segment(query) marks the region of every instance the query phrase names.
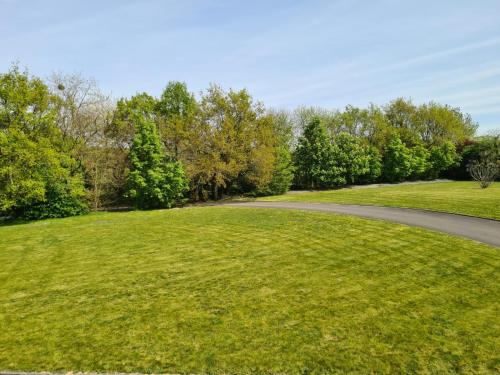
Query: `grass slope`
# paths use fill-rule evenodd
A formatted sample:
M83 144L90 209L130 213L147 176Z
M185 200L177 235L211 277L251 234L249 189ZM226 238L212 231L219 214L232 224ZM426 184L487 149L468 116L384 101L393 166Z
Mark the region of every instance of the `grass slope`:
M326 202L348 204L360 204L390 206L426 209L430 210L448 212L488 218L500 219L500 183L496 183L485 189L481 189L477 183L471 182L445 182L441 183L427 183L408 185L399 185L379 187L355 188L347 188L334 190L311 192L303 192L278 196L259 198L264 201L290 201L313 202Z
M52 371L236 373L322 373L326 372L391 373L486 373L500 370L498 354L500 332L498 318L500 252L495 248L421 229L351 217L308 212L239 208L206 207L164 211L94 214L82 217L42 221L30 224L0 227L0 370L35 371Z

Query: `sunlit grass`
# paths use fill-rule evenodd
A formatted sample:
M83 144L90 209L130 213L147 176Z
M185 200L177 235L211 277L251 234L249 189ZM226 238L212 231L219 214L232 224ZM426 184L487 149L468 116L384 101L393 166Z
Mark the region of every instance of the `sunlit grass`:
M100 214L21 225L0 227L0 370L188 373L323 373L327 372L386 373L465 373L498 371L500 254L497 248L421 229L365 219L309 212L217 207L204 207L179 210Z
M486 189L481 189L476 182L444 182L442 183L427 183L408 185L399 185L369 188L347 188L334 190L311 192L303 192L278 196L260 198L258 200L269 201L327 202L346 204L360 204L390 206L426 209L490 218L500 219L500 183L495 183Z

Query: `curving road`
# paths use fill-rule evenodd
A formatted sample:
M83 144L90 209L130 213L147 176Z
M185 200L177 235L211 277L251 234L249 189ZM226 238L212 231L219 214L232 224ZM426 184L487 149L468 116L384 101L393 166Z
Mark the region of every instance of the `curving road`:
M225 203L224 206L262 208L294 209L336 213L390 221L439 231L458 236L464 237L495 246L500 248L500 221L488 219L445 213L414 209L390 207L317 203L289 202L237 202L235 203Z

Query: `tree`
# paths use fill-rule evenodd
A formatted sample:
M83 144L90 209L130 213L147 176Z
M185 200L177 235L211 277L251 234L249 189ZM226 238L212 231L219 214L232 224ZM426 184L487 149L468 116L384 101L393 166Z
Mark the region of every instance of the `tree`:
M65 153L64 142L61 132L56 125L57 111L57 98L51 95L47 87L40 79L30 77L27 72L21 72L16 65L9 72L0 76L0 211L4 214L27 219L34 219L75 215L86 211L83 184L74 159Z
M412 174L412 156L410 150L406 147L398 136L393 136L386 148L383 160L383 176L387 181L394 182L402 181Z
M325 126L318 117L314 117L304 129L301 137L299 138L297 147L294 154L294 163L296 167L296 182L299 186L311 189L329 187L343 182L337 177L342 173L333 166L333 150Z
M382 158L380 153L377 148L372 146L368 146L365 151L368 157L368 171L364 174L359 176L358 182L363 183L370 183L374 182L378 180L382 172Z
M93 208L97 209L104 205L116 202L123 192L124 177L126 165L126 151L123 146L107 133L109 128L114 108L110 96L103 94L94 80L83 78L80 74L66 75L60 74L53 74L50 81L53 94L58 97L57 106L58 111L57 124L62 133L66 149L76 160L82 169L88 198Z
M338 136L333 139L332 155L333 159L334 170L337 170L339 173L335 180L335 185L338 186L347 184L353 184L359 181L360 177L370 173L370 155L367 148L363 146L360 140L354 136L342 131Z
M433 165L430 161L430 153L427 149L423 144L419 143L410 149L411 157L411 169L412 171L410 177L413 179L417 179L424 178L428 177L429 171Z
M430 178L437 178L444 171L456 164L459 160L454 144L448 141L439 146L433 146L431 149L429 159L430 166L429 173Z
M292 160L291 145L293 138L293 125L290 120L288 113L283 111L271 111L269 115L272 121L273 127L273 136L275 140L274 149L274 164L271 179L267 185L256 190L256 195L272 195L283 194L288 191L293 181L294 173L294 168Z
M197 110L197 104L193 95L188 91L185 83L175 81L171 81L165 88L156 104L156 110L158 113L158 124L160 136L165 146L167 152L176 159L180 158L186 147L186 142L189 142L191 135L191 125Z
M419 138L416 119L417 107L409 100L402 98L397 98L397 99L389 103L384 109L387 119L393 130L403 142L406 146L411 146L418 143L420 139Z
M419 138L426 146L440 146L445 142L449 141L455 144L463 141L473 136L479 125L474 122L469 114L463 114L459 108L453 108L449 106L431 102L419 106L415 114L414 119Z
M222 194L233 193L246 193L264 187L270 182L275 162L273 123L265 114L263 106L259 103L254 103L251 97L246 90L235 91L231 90L227 92L216 86L211 86L201 98L198 115L193 126L195 130L186 155L188 174L191 178L194 199L203 199L209 195L214 199L219 199Z
M156 130L156 126L153 122L146 120L140 116L137 116L136 123L136 130L129 156L131 168L127 178L127 189L126 196L133 202L136 207L141 209L164 208L169 208L182 201L184 193L187 189L187 183L182 166L178 161L166 161L163 148Z

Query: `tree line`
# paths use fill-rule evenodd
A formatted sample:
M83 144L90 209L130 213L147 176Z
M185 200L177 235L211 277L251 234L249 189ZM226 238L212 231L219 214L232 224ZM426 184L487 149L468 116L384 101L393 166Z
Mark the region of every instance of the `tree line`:
M282 194L293 186L300 188L330 188L348 184L433 178L452 171L459 172L464 159L460 157L478 144L474 139L477 123L458 109L435 103L416 105L402 97L382 107L373 105L365 109L348 106L342 111L303 107L290 111L266 109L262 103L254 100L246 90L225 90L214 84L196 97L182 82L170 81L158 98L145 92L116 100L101 91L96 82L77 75L55 74L46 81L14 67L0 76L0 215L28 219L69 216L108 206L131 205L141 209L168 208L188 201L200 201L238 194L257 195Z

